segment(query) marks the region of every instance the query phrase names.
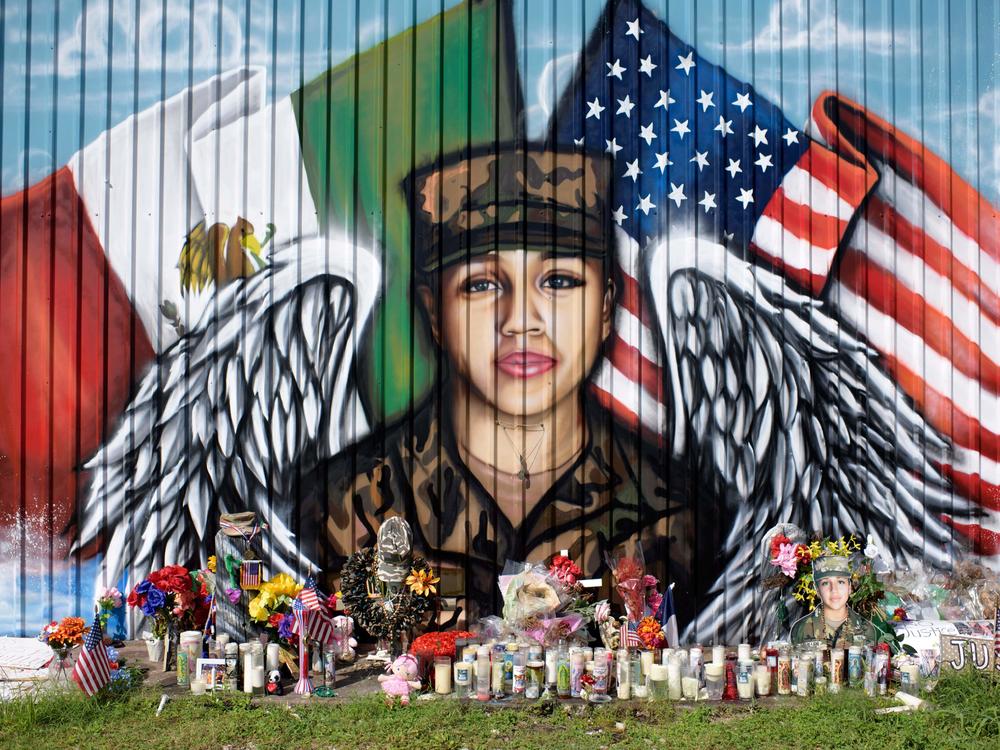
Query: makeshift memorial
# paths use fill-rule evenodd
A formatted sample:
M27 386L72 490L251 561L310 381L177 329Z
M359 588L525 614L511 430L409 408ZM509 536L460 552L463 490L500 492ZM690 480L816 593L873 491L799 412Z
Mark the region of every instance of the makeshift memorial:
M438 579L424 559L412 555L410 526L402 518L394 517L389 519L380 527L376 546L353 553L346 562L342 572L341 585L343 604L356 624L380 641L380 647L397 654L402 648L401 637L419 624L435 605Z
M392 706L396 697L400 698L400 704L404 706L409 705L409 697L411 690L419 690L420 682L416 679L418 666L416 658L410 654L403 654L396 658L385 670L391 674L381 675L377 678L385 695L387 705Z
M71 657L72 649L82 644L84 635L89 631L83 619L78 617L64 617L60 622L52 621L41 629L38 639L49 646L54 654L49 664L49 678L52 683L68 686L73 665Z

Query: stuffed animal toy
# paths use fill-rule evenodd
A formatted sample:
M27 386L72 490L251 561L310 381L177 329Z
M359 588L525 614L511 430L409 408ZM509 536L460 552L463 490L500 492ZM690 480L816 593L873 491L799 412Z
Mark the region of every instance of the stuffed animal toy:
M349 662L353 662L356 657L356 648L358 643L353 636L354 624L353 618L349 616L338 615L332 618L334 629L334 637L338 646L338 655L341 660Z
M421 683L416 678L418 674L418 665L416 657L410 654L403 654L397 658L386 669L390 674L380 675L378 680L386 697L386 705L393 706L395 697L399 697L401 705L405 706L409 705L409 697L410 691L420 689Z
M278 696L284 696L284 690L279 669L269 671L266 689L267 695Z

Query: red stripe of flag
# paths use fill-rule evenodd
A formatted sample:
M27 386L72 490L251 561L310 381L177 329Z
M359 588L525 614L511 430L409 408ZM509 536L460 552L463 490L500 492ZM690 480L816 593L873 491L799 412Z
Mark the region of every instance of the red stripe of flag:
M840 270L840 279L846 286L866 299L873 307L895 319L897 323L921 337L930 347L950 360L959 371L983 384L993 393L1000 393L1000 368L970 339L953 323L952 318L933 307L896 277L852 247L844 252Z

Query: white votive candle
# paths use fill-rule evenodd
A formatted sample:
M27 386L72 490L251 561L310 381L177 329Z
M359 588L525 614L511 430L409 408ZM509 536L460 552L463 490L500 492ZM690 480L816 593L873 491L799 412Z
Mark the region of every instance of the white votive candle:
M751 661L751 649L750 644L746 643L742 643L738 645L738 661Z
M253 682L252 684L254 666L253 661L253 656L249 653L245 653L243 657L243 692L247 694L252 694L253 690Z
M190 682L190 690L193 695L204 695L206 692L206 684L204 680L198 679L192 679Z
M642 676L646 677L650 674L651 668L654 663L654 651L642 651L640 655Z
M681 671L681 666L679 662L675 660L671 660L666 666L666 673L668 694L669 700L680 700L682 696Z
M263 695L266 681L265 670L263 666L255 666L252 670L252 692L256 695Z
M265 665L268 672L275 670L280 669L280 645L277 643L269 643L267 644Z

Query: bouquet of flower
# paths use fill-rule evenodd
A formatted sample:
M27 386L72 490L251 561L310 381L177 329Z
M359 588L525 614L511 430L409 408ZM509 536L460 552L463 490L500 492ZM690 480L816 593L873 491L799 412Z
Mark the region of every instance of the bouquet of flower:
M636 629L636 633L640 640L643 649L650 650L664 648L667 644L667 640L661 624L654 615L647 615L640 620Z
M84 619L77 617L65 617L59 622L53 621L43 627L38 637L39 640L48 645L55 651L67 650L75 646L82 644L84 635L89 632L89 628L85 626Z
M298 647L298 636L293 633L294 616L292 612L292 604L304 586L285 573L280 573L261 584L256 597L250 600L248 607L250 616L253 620L264 625L276 639L283 641L288 645Z
M203 571L190 572L185 566L169 565L152 573L132 590L127 599L129 607L139 608L147 617L153 618L152 633L159 638L165 636L171 624L176 624L182 629L201 628L207 618L211 597Z
M611 555L606 555L606 561L614 579L616 590L622 598L628 620L637 623L646 613L649 578L655 583L656 579L645 574L644 559L641 548L636 543L631 550L621 548Z
M100 614L100 621L102 628L106 628L113 611L122 607L124 602L122 593L116 587L104 588L103 592L97 599L97 604Z
M499 577L498 584L504 596L503 621L506 628L545 645L564 639L584 626L593 615L593 607L578 580L582 573L579 567L568 558L556 555L548 567L508 561L503 575Z

